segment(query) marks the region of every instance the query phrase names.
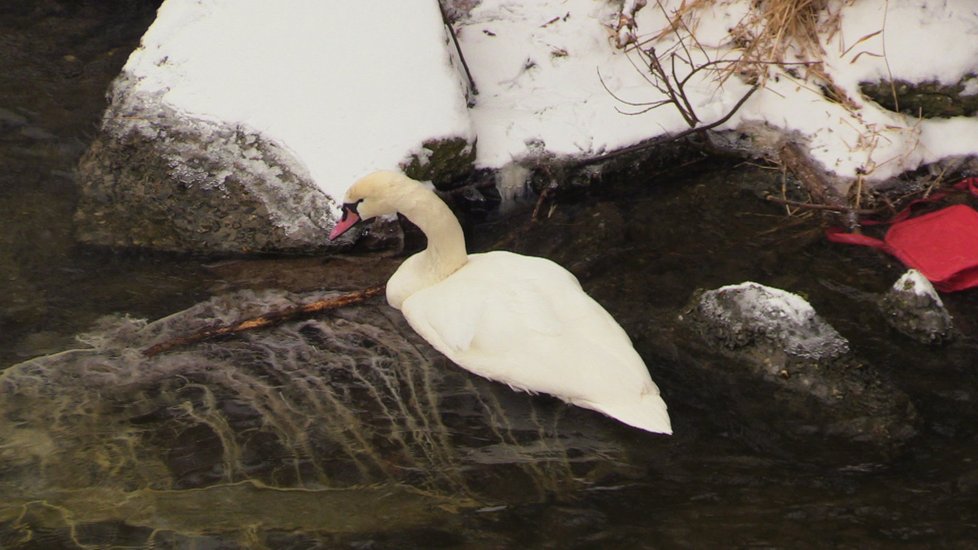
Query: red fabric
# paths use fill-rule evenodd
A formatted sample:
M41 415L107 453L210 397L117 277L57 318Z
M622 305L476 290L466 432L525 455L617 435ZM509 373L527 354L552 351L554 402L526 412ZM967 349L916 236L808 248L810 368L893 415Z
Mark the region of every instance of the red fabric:
M874 247L892 254L907 266L918 270L941 291L950 292L978 286L978 212L966 205L955 205L910 219L910 206L895 217L892 225L882 240L859 234L846 233L839 229L830 229L827 233L827 238L834 242ZM966 189L978 197L978 178L967 178L954 187L960 189ZM943 197L945 192L911 203L932 202Z

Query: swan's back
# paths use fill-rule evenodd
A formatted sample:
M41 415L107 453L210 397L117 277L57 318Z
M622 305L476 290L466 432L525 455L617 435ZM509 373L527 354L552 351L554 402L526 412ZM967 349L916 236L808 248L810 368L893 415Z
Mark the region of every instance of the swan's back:
M401 309L411 326L438 350L467 370L522 390L552 394L568 402L605 413L626 423L653 432L672 433L666 407L642 360L627 335L610 314L582 290L576 278L565 269L547 259L502 252L469 255L469 262L450 276L410 295L403 302ZM395 274L390 283L397 286L399 277L413 276L407 272Z

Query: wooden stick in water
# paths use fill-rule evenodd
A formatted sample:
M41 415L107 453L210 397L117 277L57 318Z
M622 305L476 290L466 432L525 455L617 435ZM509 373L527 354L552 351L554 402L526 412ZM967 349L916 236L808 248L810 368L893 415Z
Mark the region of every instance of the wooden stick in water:
M378 285L363 290L353 291L306 304L302 304L278 311L273 311L260 316L242 321L232 325L211 328L202 330L193 334L158 343L142 351L145 356L151 357L174 348L187 345L222 336L270 326L304 315L308 315L338 308L362 302L380 294L385 291L385 285Z

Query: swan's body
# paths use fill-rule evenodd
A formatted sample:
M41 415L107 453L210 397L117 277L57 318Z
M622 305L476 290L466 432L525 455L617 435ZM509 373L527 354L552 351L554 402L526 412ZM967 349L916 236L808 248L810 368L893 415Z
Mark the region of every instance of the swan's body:
M400 310L415 331L453 362L475 374L510 385L513 389L551 394L575 405L599 411L625 423L651 432L672 433L667 408L645 365L622 328L599 304L586 294L572 274L550 260L500 251L466 255L463 232L451 210L430 190L403 175L392 172L376 172L357 181L347 193L344 217L330 235L334 238L362 219L398 211L420 227L428 239L428 248L406 259L387 283L387 298L390 305Z

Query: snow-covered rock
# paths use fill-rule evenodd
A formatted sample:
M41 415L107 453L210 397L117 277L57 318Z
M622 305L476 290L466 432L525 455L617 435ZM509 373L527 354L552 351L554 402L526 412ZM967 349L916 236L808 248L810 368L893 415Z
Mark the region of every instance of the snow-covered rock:
M88 242L200 250L310 250L326 245L315 238L331 225L336 199L355 178L377 168L402 168L418 179L454 180L476 167L496 171L511 165L604 159L607 154L706 125L733 138L714 140L756 156L777 157L785 142L794 143L841 195L858 176L866 190L923 165L977 155L978 119L964 116L920 120L915 112L889 110L861 93L868 83L884 81L958 83L967 94L978 66L978 12L969 0L892 0L884 3L829 0L818 14L825 24L815 46L804 51L784 43L784 66L762 60L748 79L732 64L763 25L751 0L702 3L690 10L688 2L448 0L459 48L446 31L436 0L394 2L217 0L167 0L113 90L103 129L81 168L83 194L79 212L80 237ZM647 69L653 47L685 99L669 99ZM471 96L463 69L467 63L479 95ZM634 36L642 48L620 47ZM670 25L680 13L683 25Z
M752 345L774 346L782 350L785 354L803 359L824 360L836 358L849 351L848 342L830 325L818 316L810 304L800 296L783 290L751 282L747 282L705 292L700 296L697 306L698 317L702 320L703 335L731 349L736 349Z
M919 271L911 269L899 278L896 282L880 299L879 305L888 324L900 332L916 340L926 344L937 344L944 343L953 338L955 332L952 318L933 286Z
M466 88L455 63L453 46L435 0L403 2L266 2L259 0L165 0L153 24L115 82L100 133L80 166L82 193L77 220L82 241L106 245L209 252L257 252L310 251L328 246L325 237L337 212L336 202L354 179L377 168L404 168L421 178L450 180L471 169L475 143L466 109Z
M752 23L758 11L750 0L711 2L690 11L682 0L619 3L569 0L560 3L483 0L458 22L460 42L481 91L472 115L479 138L478 164L490 167L543 152L558 155L592 156L689 128L673 103L652 107L668 98L651 83L645 59L632 48L618 49L624 34L634 33L644 49L655 48L669 71L676 70L676 81L686 79L697 66L704 66L685 83L685 94L702 127L729 114L751 85L726 71L731 65L717 60L736 60L744 53L735 32L760 32ZM754 135L755 130L772 128L784 139L804 142L808 153L831 175L851 181L860 174L868 186L940 159L977 154L978 121L970 117L920 121L916 109L895 113L862 95L866 83L893 80L953 84L978 73L978 50L968 38L978 34L978 12L969 0L893 0L887 3L833 1L825 3L824 19L838 18L838 28L828 24L819 40L820 58L808 58L786 43L786 61L796 65L768 65L764 84L718 130ZM671 33L669 18L682 11L684 31ZM826 89L841 97L827 98Z
M888 455L896 451L916 435L917 413L907 395L863 361L850 353L848 342L823 320L803 298L782 290L749 282L698 293L679 320L684 334L691 333L699 337L678 337L688 377L710 387L719 387L731 394L731 403L717 406L732 408L756 429L763 426L774 433L757 435L759 439L777 438L775 434L818 447L822 456L832 455L824 438L835 438L863 451Z

